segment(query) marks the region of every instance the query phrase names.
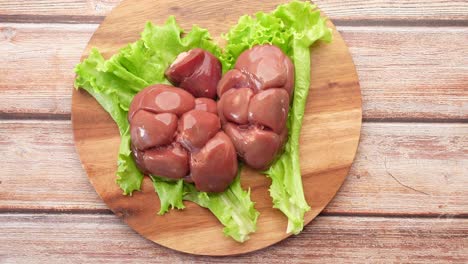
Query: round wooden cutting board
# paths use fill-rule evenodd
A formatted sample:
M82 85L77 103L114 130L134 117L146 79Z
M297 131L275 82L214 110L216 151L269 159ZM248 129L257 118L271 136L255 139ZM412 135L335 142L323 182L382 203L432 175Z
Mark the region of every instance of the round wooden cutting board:
M264 175L245 169L241 176L243 188L251 187L252 192L251 197L256 203L255 207L261 214L258 220L258 229L247 242L241 244L223 235L222 226L208 210L186 201L186 210L173 210L162 217L156 214L159 208L159 201L150 180L145 178L141 192L136 192L131 196L124 196L115 182L117 163L117 156L120 138L117 127L110 117L89 94L82 90L73 90L72 107L72 120L76 146L82 163L90 180L97 192L115 214L124 219L126 223L143 236L161 245L183 252L205 255L229 255L249 252L269 246L287 237L286 231L287 219L280 211L273 209L268 190L270 182ZM345 43L338 32L334 29L334 38L331 44L318 43L312 49L311 91L308 100L301 136L300 148L302 177L306 198L312 209L305 216L306 224L317 216L332 199L342 184L352 164L359 141L361 122L361 99L359 83L354 64ZM161 24L171 15L175 15L178 22L184 29L189 30L194 23L208 29L212 36L219 41L219 35L235 25L240 15L253 14L259 11L270 12L285 1L274 1L223 0L213 1L183 0L179 1L127 0L112 11L93 35L82 58L86 58L91 47L97 47L107 59L125 45L138 39L146 22L150 20L157 24Z

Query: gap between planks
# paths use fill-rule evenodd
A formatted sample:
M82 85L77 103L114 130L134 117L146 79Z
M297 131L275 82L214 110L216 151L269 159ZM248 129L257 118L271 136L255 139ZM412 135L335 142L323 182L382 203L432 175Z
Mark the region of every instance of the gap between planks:
M366 123L421 123L444 124L463 124L468 123L468 115L467 118L434 118L430 119L424 118L400 118L396 117L378 118L363 118L362 121ZM60 121L71 121L71 114L63 113L10 113L0 112L0 121L23 121L27 120L40 121L49 121L53 120Z
M352 212L354 213L346 212L327 212L321 212L318 217L345 217L368 218L398 218L405 219L409 218L420 219L468 219L468 213L443 213L439 214L435 213L374 213ZM56 215L113 215L114 213L109 209L57 209L51 208L47 209L21 208L10 209L6 208L0 208L0 216L12 214L17 215L39 214Z
M426 19L358 19L354 20L348 19L333 19L333 23L337 26L369 27L373 27L377 26L382 27L429 27L468 27L468 20L448 20ZM100 24L105 18L105 16L97 16L87 15L83 16L79 15L4 15L0 15L0 23L23 23L46 24L52 23L65 24Z

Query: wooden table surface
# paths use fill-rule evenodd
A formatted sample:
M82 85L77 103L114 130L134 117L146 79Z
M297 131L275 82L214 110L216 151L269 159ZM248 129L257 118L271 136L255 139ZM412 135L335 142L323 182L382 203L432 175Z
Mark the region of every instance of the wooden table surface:
M464 0L453 1L435 0L393 1L373 0L319 0L315 1L334 22L350 47L360 77L363 100L363 125L360 145L352 170L337 196L322 213L298 236L292 237L264 250L234 257L220 258L200 257L179 253L146 240L134 232L108 209L96 194L82 168L74 147L70 120L71 88L74 76L73 69L93 32L119 0L0 0L0 263L19 263L202 262L279 263L302 262L365 262L468 263L468 2Z

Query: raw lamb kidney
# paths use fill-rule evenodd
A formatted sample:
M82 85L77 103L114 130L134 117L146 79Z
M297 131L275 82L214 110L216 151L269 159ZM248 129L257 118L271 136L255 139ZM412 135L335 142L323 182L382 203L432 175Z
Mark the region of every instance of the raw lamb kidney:
M217 85L217 93L220 98L218 105L218 113L223 124L223 129L233 142L239 156L248 165L256 169L266 169L281 151L287 138L287 130L286 123L292 94L294 86L294 67L290 59L278 47L271 45L259 45L243 52L239 57L234 68L226 73Z

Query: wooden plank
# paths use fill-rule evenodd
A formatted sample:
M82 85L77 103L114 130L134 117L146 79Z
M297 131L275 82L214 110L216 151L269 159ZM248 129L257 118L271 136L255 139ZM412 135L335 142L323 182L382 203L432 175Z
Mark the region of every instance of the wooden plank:
M348 44L354 59L359 75L363 98L363 118L377 120L381 119L394 120L414 119L427 120L468 119L468 56L460 56L460 54L468 54L468 28L448 28L444 29L436 28L409 28L391 27L383 28L361 27L343 27L339 28Z
M381 20L385 21L392 20L414 20L419 21L423 20L436 21L463 21L468 19L468 4L462 0L453 1L445 0L419 0L410 2L403 0L392 1L390 2L382 0L370 1L361 0L349 1L344 2L339 0L315 0L314 2L333 19L347 22L359 20L364 21ZM0 0L0 17L4 20L19 22L49 21L76 22L88 22L101 20L122 0L42 0L30 1L22 0L18 1ZM261 1L259 8L261 11Z
M0 126L0 152L3 160L0 172L0 208L9 210L24 209L38 209L47 210L51 209L82 210L105 210L106 206L100 199L89 182L76 153L73 140L71 125L70 121L49 121L45 122L25 121L19 122L1 121Z
M16 1L0 0L0 15L27 15L36 16L36 15L45 16L105 16L117 5L122 1L120 0L32 0L20 0Z
M379 123L364 123L361 135L361 140L355 161L348 177L338 194L324 211L331 213L336 212L369 214L380 213L427 215L434 214L456 214L467 215L468 201L468 194L466 190L468 182L468 124L449 124Z
M364 118L374 120L440 120L444 119L467 120L468 100L466 91L468 80L468 57L459 55L468 52L468 28L412 28L390 27L379 28L369 27L338 27L348 44L357 68L361 83ZM5 62L0 70L0 117L27 117L32 114L36 117L66 118L70 115L71 95L71 88L74 76L73 67L79 60L82 51L97 25L29 24L0 24L0 61Z
M81 54L97 25L68 25L50 24L46 25L36 24L0 24L0 40L2 40L0 47L0 59L3 63L0 69L0 113L14 114L19 115L36 114L40 116L61 115L70 115L71 97L74 75L73 68L79 62Z
M357 156L352 169L345 183L335 198L324 211L328 214L390 214L413 215L454 215L465 216L468 205L468 194L465 189L468 184L468 124L422 124L400 123L364 123L361 140ZM11 121L0 121L0 155L2 159L2 170L0 170L0 211L34 211L39 210L54 211L58 210L77 211L105 211L106 207L96 194L82 169L73 145L71 125L69 121Z
M467 263L468 257L466 247L468 243L468 219L383 218L379 217L326 217L322 216L315 219L300 235L289 238L266 249L243 255L222 258L222 263L256 263L268 261L268 263L285 263L286 258L288 263L306 263L322 261L329 263L389 263L400 262L423 263ZM0 214L0 224L2 231L0 238L0 262L5 263L47 263L54 262L58 259L64 260L68 263L81 263L85 262L108 263L110 259L119 263L144 263L148 262L167 263L195 262L199 263L220 262L219 258L196 256L176 252L153 243L143 238L132 230L114 215L18 214Z

